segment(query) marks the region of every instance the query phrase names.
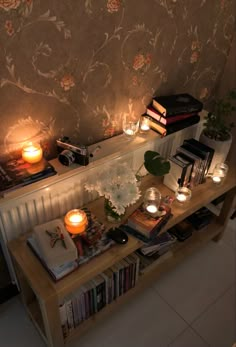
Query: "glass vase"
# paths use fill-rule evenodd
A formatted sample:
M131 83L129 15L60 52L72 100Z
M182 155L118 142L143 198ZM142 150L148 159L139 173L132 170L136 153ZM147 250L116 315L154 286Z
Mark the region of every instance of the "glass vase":
M111 203L108 199L105 199L104 204L104 210L106 217L109 222L116 223L121 222L122 218L125 215L120 215L116 212L115 212L114 208Z

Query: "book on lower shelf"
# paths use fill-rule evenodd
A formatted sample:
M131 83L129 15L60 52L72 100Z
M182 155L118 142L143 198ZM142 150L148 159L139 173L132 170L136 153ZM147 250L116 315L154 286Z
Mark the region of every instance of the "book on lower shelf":
M65 338L75 329L85 321L111 303L126 292L135 286L138 280L139 274L140 259L134 252L112 266L83 285L73 293L66 297L65 297L63 301L59 303L59 307L62 331Z
M40 162L33 164L27 163L22 158L18 159L13 159L6 162L0 164L0 194L2 197L18 188L23 187L41 180L53 176L57 174L57 173L53 166L49 162L43 158Z

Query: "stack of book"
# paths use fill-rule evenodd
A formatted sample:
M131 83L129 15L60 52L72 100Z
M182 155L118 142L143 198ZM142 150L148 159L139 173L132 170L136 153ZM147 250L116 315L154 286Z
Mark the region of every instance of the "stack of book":
M54 168L47 160L43 159L39 163L31 164L26 162L21 158L19 159L13 159L3 163L0 163L0 196L4 196L8 193L20 187L22 187L41 180L43 179L57 174Z
M188 127L195 124L199 122L200 118L198 114L203 108L203 104L192 96L188 94L177 94L179 95L162 96L158 97L154 97L151 104L146 108L146 113L143 117L149 118L150 126L153 130L159 133L163 136L170 134Z
M88 223L84 234L72 238L65 228L62 220L58 219L39 225L35 226L32 235L27 240L28 245L55 282L63 278L83 264L88 262L93 258L104 252L114 245L114 241L107 237L104 224L99 221L96 216L86 209L84 209L87 215Z
M130 254L130 255L118 262L90 281L86 283L78 290L66 298L60 304L59 308L62 328L64 337L68 336L77 326L81 324L90 317L99 311L105 306L109 304L117 298L135 286L139 276L139 268L140 258L135 254Z
M207 174L214 154L214 149L211 148L192 138L190 139L186 139L180 147L178 147L175 154L169 157L169 160L171 165L169 173L164 176L164 184L172 190L176 191L179 186L186 186L192 188L197 185L205 182L205 178Z
M160 215L155 217L154 217L144 209L142 205L139 206L128 218L125 224L120 227L125 231L146 243L148 243L155 239L161 230L171 217L171 207L165 204L161 204L159 208Z

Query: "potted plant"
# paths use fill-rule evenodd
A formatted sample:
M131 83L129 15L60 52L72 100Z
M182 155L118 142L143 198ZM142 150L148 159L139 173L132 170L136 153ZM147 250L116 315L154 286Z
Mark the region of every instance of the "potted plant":
M235 106L233 105L233 101L236 100L236 90L231 90L225 98L217 100L215 105L214 112L209 112L205 118L205 121L203 130L199 140L203 143L207 145L215 150L214 156L210 167L208 172L212 172L213 169L216 163L224 162L228 154L232 141L231 129L234 127L234 123L228 119L231 114L236 110Z
M170 169L170 165L169 161L165 160L158 152L149 150L145 152L144 157L144 161L143 163L136 173L136 177L139 181L141 177L139 173L143 166L144 166L147 171L151 174L155 176L163 176L168 173L169 173Z

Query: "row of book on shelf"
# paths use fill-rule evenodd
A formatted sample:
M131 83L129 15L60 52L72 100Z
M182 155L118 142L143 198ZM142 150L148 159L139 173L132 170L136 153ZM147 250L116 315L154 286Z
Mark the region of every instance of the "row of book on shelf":
M64 337L68 336L68 334L83 322L122 295L135 286L138 279L140 259L134 252L118 262L88 282L83 285L76 291L65 298L59 307L61 323Z
M151 129L157 132L163 136L170 134L196 124L200 121L200 117L198 113L202 110L203 104L198 100L193 97L189 94L179 94L175 95L154 97L152 100L151 104L147 106L145 114L143 116L144 118L148 118Z
M164 176L163 183L172 190L175 191L180 186L188 186L192 188L199 184L204 183L209 170L214 153L214 149L192 138L190 139L185 139L182 145L178 147L175 154L169 157L171 165L169 173Z

